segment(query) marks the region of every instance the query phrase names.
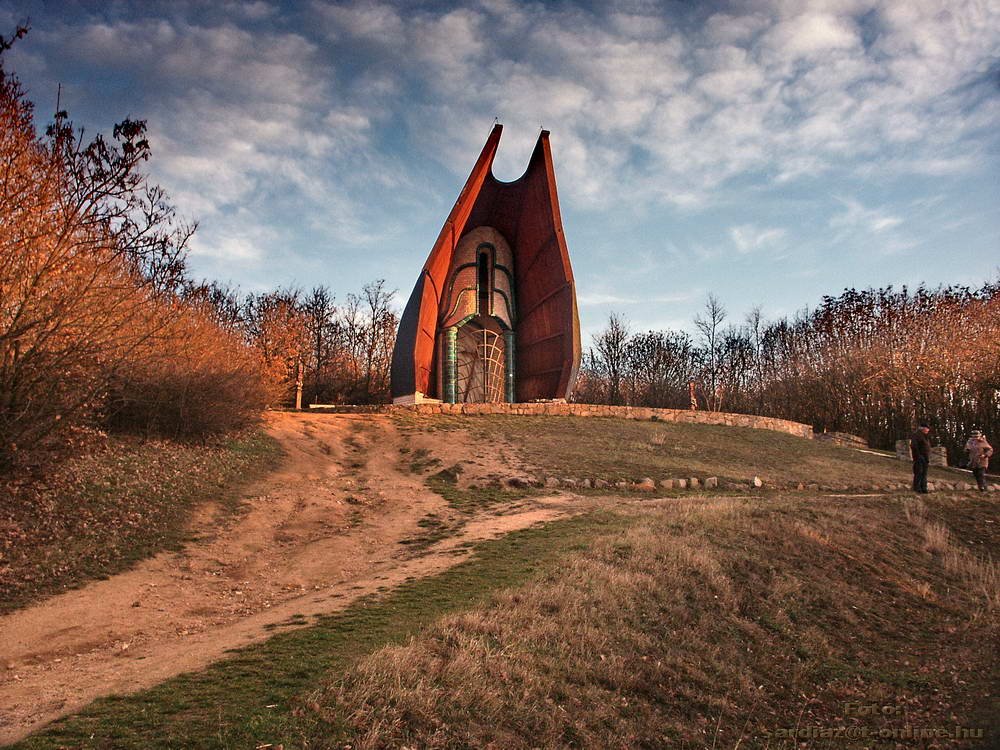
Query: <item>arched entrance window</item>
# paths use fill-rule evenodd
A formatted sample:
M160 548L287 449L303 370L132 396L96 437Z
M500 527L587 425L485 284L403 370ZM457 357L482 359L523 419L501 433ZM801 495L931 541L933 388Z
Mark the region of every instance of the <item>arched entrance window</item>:
M449 280L441 328L443 332L439 342L440 362L439 369L442 400L449 403L499 402L513 402L515 378L515 349L513 283L513 271L509 247L499 232L488 227L480 227L462 239L456 251L457 262Z

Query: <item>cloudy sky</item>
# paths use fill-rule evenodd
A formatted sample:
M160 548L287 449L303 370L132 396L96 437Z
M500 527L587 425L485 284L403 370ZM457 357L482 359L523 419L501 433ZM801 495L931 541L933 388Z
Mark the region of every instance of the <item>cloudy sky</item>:
M0 29L30 18L32 32L9 53L7 65L24 80L42 118L55 110L57 82L73 121L96 133L126 116L147 119L154 153L150 169L184 214L201 222L190 261L194 273L251 289L326 284L340 297L379 276L399 292L400 308L496 117L506 126L494 172L505 181L521 175L540 126L550 131L564 220L585 331L597 330L612 309L628 317L634 329L690 326L707 293L715 292L736 321L754 304L770 317L792 313L848 286L957 283L977 285L1000 274L1000 0L753 0L746 2L533 2L477 0L466 2L126 2L0 2Z

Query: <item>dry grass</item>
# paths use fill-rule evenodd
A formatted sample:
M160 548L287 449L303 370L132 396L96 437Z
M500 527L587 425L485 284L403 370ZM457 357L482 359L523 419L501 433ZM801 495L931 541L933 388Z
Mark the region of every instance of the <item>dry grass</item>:
M924 539L924 550L933 554L943 554L951 548L950 539L950 532L943 524L937 523L923 523L922 528Z
M821 441L812 441L772 431L716 425L678 424L609 418L552 417L498 415L441 418L410 416L405 423L408 428L426 430L446 425L452 430L463 426L484 441L499 440L516 447L524 464L536 467L537 476L602 478L606 480L706 476L718 476L722 481L745 482L757 474L769 485L793 486L799 482L838 487L866 487L876 484L911 482L910 463ZM957 477L934 467L932 477L953 480Z
M798 500L777 500L765 508L749 500L695 500L639 511L632 527L567 560L558 571L533 584L498 596L490 605L448 617L404 645L382 649L322 688L307 703L328 725L347 727L347 736L312 736L309 746L366 748L539 747L785 747L766 734L790 726L873 726L977 724L991 665L980 644L998 636L996 621L975 616L995 593L981 587L982 571L952 543L931 555L900 508L874 502L843 503L820 509ZM844 717L845 702L899 706L902 715L894 719Z
M442 575L407 583L382 601L365 600L331 622L282 635L211 668L132 697L104 702L24 744L28 747L114 747L493 748L577 747L782 748L793 746L766 733L788 727L985 726L1000 713L997 663L988 647L998 638L996 550L1000 548L995 499L988 497L825 496L774 492L753 498L694 496L625 503L590 496L585 503L612 512L549 524L487 543L467 562ZM606 420L481 419L446 420L444 427L500 435L505 447L521 429L537 463L595 475L680 466L683 477L714 461L729 471L786 472L829 471L828 482L897 464L885 460L768 433L692 426L674 435L667 426ZM896 706L895 718L846 716L848 702ZM494 502L485 490L466 488L452 502ZM838 740L827 747L860 748L871 744ZM438 535L437 520L428 518L425 532ZM580 439L579 426L597 431Z
M970 551L955 541L949 528L942 522L926 520L927 508L919 499L914 502L907 502L904 507L905 517L921 530L924 538L923 549L932 555L936 555L947 572L962 579L980 597L985 611L991 614L1000 611L1000 566L990 557L984 558Z
M212 501L231 513L239 505L239 490L274 466L281 450L273 440L257 430L248 430L229 437L194 443L159 440L146 441L131 437L108 438L101 447L91 446L89 453L62 463L42 478L15 480L0 484L0 614L44 597L124 570L161 550L176 548L188 539L188 522L199 505Z

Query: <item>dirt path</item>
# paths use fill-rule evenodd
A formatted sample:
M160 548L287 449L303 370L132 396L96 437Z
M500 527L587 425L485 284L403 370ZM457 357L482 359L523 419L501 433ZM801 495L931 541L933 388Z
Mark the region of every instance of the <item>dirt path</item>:
M346 415L307 416L276 413L269 416L269 429L289 454L280 470L250 491L247 512L221 529L207 510L194 523L201 540L178 553L163 553L129 571L0 618L0 744L10 743L101 696L133 692L221 658L227 650L268 638L271 627L295 615L317 615L340 610L358 597L411 578L435 574L463 559L463 544L497 536L574 512L571 500L559 497L534 499L498 514L475 516L454 535L416 553L400 542L419 533L418 521L429 513L447 514L445 501L425 488L421 477L403 469L400 450L412 442L385 417Z

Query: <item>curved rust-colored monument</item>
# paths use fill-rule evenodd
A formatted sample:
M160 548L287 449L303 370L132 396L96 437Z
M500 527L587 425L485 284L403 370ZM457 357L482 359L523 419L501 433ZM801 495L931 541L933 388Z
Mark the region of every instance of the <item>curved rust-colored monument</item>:
M392 360L391 387L394 403L412 403L432 399L451 403L474 402L518 402L569 397L580 364L580 335L574 283L559 210L548 131L541 132L525 173L514 182L504 183L493 177L492 166L503 129L495 125L423 268L402 315Z

